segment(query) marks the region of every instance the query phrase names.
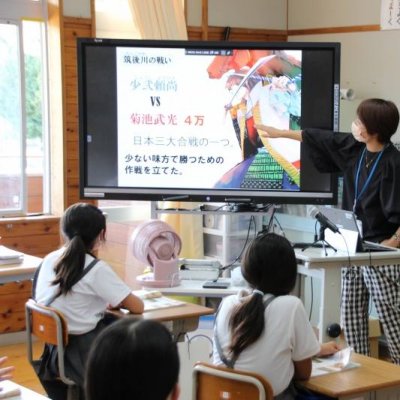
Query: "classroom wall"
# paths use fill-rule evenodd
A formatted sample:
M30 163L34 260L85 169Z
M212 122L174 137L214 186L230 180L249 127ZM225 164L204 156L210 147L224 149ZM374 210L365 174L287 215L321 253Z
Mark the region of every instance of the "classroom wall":
M341 43L341 87L351 88L355 91L356 99L352 101L342 100L340 106L340 130L350 131L351 123L354 119L355 112L358 105L363 99L374 97L380 97L392 100L400 107L400 79L398 79L400 68L400 54L397 50L400 39L400 31L391 31L345 33L298 36L289 36L288 41L329 41ZM400 142L400 131L399 128L394 138L396 142Z
M258 29L287 29L287 2L283 0L249 0L245 1L233 0L208 0L208 26L247 28ZM187 26L201 26L202 0L187 0Z
M362 25L379 24L380 0L339 0L331 1L309 0L288 0L288 30L299 29L321 28Z
M63 3L63 14L64 16L80 18L91 18L91 1L89 0L64 0Z
M301 29L308 30L316 28L330 28L363 26L380 25L380 1L374 0L335 0L335 2L322 2L314 0L288 0L288 17L289 41L341 42L341 88L353 88L357 98L353 101L341 100L340 130L349 131L358 104L364 99L372 97L381 97L394 101L400 108L400 79L398 79L400 68L400 53L397 48L400 40L400 30L394 30L336 33L326 33L302 35L290 35L290 31ZM394 138L394 142L400 142L400 128Z

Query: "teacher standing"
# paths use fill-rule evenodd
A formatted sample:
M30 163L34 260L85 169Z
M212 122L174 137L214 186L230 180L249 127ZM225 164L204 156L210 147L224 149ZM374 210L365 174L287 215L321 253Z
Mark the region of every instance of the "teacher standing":
M399 111L393 102L382 99L373 98L362 101L356 110L357 117L351 126L352 134L316 129L304 129L300 131L278 129L260 124L256 126L261 136L269 138L287 138L300 141L308 148L310 156L316 168L321 172L338 172L343 174L343 209L354 211L357 217L362 223L364 239L380 243L395 248L400 247L400 153L392 143L391 138L396 131L399 123ZM369 354L368 330L369 298L372 298L386 337L391 358L394 363L400 364L400 265L386 265L377 267L369 266L342 268L342 299L341 322L344 329L346 341L358 353Z

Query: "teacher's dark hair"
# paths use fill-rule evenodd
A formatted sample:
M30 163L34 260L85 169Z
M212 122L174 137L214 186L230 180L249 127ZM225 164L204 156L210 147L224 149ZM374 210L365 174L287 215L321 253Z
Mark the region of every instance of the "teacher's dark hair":
M104 239L106 227L106 220L102 211L95 206L87 203L77 203L72 205L65 211L60 224L61 233L66 240L65 251L57 262L54 268L56 276L52 284L59 285L59 290L60 294L67 294L75 283L79 280L85 265L86 253L91 254L94 247L99 236L103 231L104 233L101 239Z
M126 317L105 328L93 343L88 358L85 383L86 400L166 400L178 382L179 370L179 358L176 344L167 328L159 322L148 320L137 320L132 317Z
M272 233L266 233L256 238L250 243L245 252L242 262L242 274L250 286L261 291L266 294L271 294L275 296L287 295L292 291L295 285L297 274L297 264L294 251L289 241L282 236ZM246 299L234 309L229 322L232 336L231 345L231 349L233 357L237 357L243 350L255 342L261 335L265 327L263 297L258 294L253 294Z
M386 143L390 142L391 136L396 132L399 122L399 113L398 109L394 103L387 100L377 98L365 99L360 103L357 109L357 116L366 129L369 134L377 134L378 140L381 143Z

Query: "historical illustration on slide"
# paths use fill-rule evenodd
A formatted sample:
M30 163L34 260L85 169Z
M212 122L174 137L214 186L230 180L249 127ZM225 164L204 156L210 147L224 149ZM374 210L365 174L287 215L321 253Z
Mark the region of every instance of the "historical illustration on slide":
M208 70L210 78L217 79L226 78L226 88L231 94L231 99L224 107L229 112L242 153L243 161L225 174L218 183L216 187L237 187L259 189L275 189L298 190L300 177L300 147L297 142L280 139L269 140L260 136L253 124L261 123L281 128L287 128L296 129L300 128L301 108L301 51L282 51L274 52L266 50L237 50L230 56L216 56Z

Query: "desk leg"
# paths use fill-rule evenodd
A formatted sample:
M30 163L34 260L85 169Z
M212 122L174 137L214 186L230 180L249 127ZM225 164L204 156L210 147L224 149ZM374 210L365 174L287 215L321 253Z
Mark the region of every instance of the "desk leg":
M199 317L191 317L193 318L188 318L176 320L172 321L172 326L170 327L172 334L174 338L177 342L184 341L186 333L189 332L196 330L198 327L199 321Z
M320 342L325 342L331 340L326 331L328 326L332 323L336 323L340 324L340 311L341 289L341 269L336 267L332 268L309 268L299 264L298 269L299 274L313 278L319 279L321 283L320 296L319 303L320 301L318 324L319 338ZM301 297L304 299L304 292ZM301 288L305 288L303 284Z

